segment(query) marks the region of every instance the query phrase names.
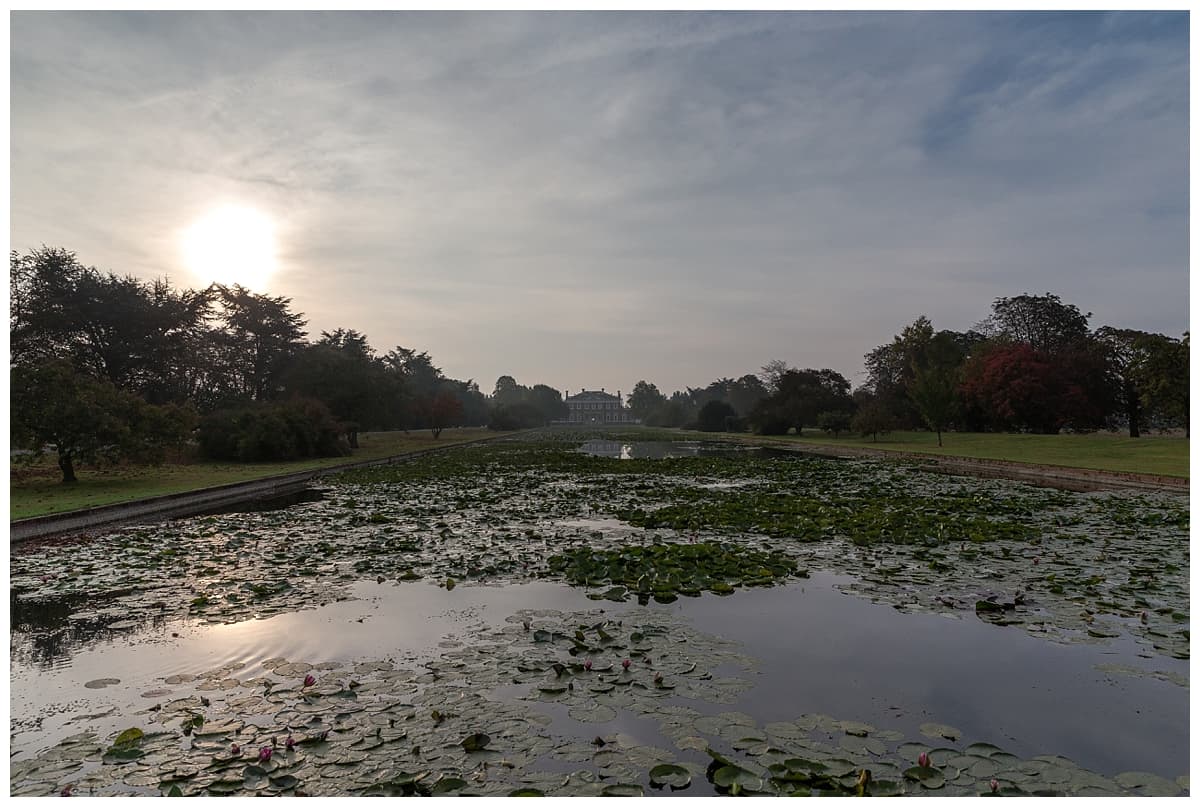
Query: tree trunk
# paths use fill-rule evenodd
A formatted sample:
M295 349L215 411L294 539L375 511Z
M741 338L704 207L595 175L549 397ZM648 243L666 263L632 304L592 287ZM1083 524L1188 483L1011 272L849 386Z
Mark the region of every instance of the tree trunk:
M1132 439L1140 437L1140 402L1136 388L1131 384L1126 384L1125 392L1126 402L1126 409L1129 426L1129 435Z
M941 447L943 446L942 439L942 434L940 430L940 428L937 432L938 446Z
M70 484L78 482L74 471L72 458L70 452L64 453L60 452L58 456L58 465L63 474L62 484Z

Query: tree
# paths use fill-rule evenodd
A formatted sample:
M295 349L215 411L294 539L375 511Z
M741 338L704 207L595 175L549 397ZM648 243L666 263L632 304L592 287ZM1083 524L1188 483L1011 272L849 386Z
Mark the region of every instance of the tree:
M1190 333L1185 332L1181 339L1166 337L1162 340L1156 340L1149 352L1145 366L1142 386L1146 409L1162 422L1172 425L1182 425L1190 437L1189 396Z
M12 298L10 325L13 362L22 363L62 358L94 377L105 378L120 389L138 394L153 403L182 402L190 398L190 379L194 376L195 346L209 316L212 300L209 291L173 290L166 279L144 282L129 276L122 277L84 266L67 250L44 248L23 256L11 252L10 267Z
M438 438L445 427L455 425L462 419L464 407L462 401L449 389L444 389L431 396L424 398L421 403L423 414L434 438Z
M1171 419L1171 415L1177 414L1179 407L1171 406L1182 397L1185 401L1187 380L1186 351L1179 353L1178 342L1164 335L1129 329L1120 329L1104 326L1096 331L1096 338L1107 350L1107 357L1117 381L1115 388L1131 438L1140 437L1142 422L1147 416ZM1181 357L1182 362L1172 360Z
M826 411L818 414L817 419L817 426L822 430L833 435L836 439L839 436L840 432L849 430L851 421L851 415L845 411Z
M404 400L403 379L374 354L365 336L353 330L338 329L333 332L323 332L320 341L299 349L282 378L282 384L287 393L322 401L343 424L351 448L358 448L357 435L360 429L385 428L397 424Z
M829 411L852 411L854 404L850 394L850 383L839 373L830 369L787 370L779 379L776 392L760 401L751 417L761 433L786 433L790 427L795 427L799 435L805 426L815 426L818 413Z
M750 415L759 401L768 396L768 391L758 377L750 373L735 380L726 383L726 400L737 412L739 416L745 417Z
M554 420L565 419L569 414L569 408L563 399L562 393L556 389L544 384L537 384L529 389L527 399L529 403L540 415L540 421L544 424Z
M926 367L917 367L910 387L909 393L924 421L930 429L936 432L939 448L943 445L942 432L949 424L957 412L959 376L957 368L937 365Z
M997 298L992 305L993 313L984 324L984 329L992 336L1012 342L1024 343L1045 354L1052 354L1089 337L1088 321L1092 313L1083 314L1075 305L1064 304L1059 296L1048 293L1044 295L1023 294L1015 297Z
M63 359L32 365L20 365L11 370L12 385L10 430L13 444L29 451L28 459L36 458L53 445L65 485L76 482L75 463L115 462L125 457L151 463L161 461L165 449L182 443L192 426L192 414L176 405L152 406L133 394L119 390L110 382L82 374Z
M733 407L723 401L711 400L699 410L697 422L698 430L707 432L728 431L730 421L736 419L737 414Z
M257 401L273 399L282 392L281 378L291 358L300 350L305 322L301 315L290 311L290 298L261 295L237 285L230 287L214 284L213 289L222 310L223 330L219 335L226 348L227 369L241 394L247 399Z
M1100 356L1094 351L1067 352L1059 356L1051 356L1025 343L996 343L973 355L964 369L963 399L973 420L994 428L1052 434L1068 426L1081 432L1103 425L1109 414L1107 394L1103 391L1105 366Z
M934 329L928 317L922 315L896 335L890 343L876 347L864 356L867 377L866 386L873 394L878 402L901 424L912 427L919 425L921 419L908 394L908 389L912 382L914 367L925 363L925 354L934 336Z
M909 383L908 392L924 422L929 428L937 433L938 447L942 447L942 432L951 422L958 412L961 352L959 344L949 332L939 332L932 337L925 347L923 361L914 362L912 377Z
M863 436L872 435L873 442L877 442L877 438L880 433L888 434L895 426L894 419L885 407L873 396L869 395L861 397L856 396L857 409L850 425L852 430Z
M518 384L512 376L504 375L497 379L492 396L492 404L496 407L508 407L527 402L528 389Z
M627 400L627 406L633 416L645 422L657 411L667 403L667 399L658 389L656 385L640 380L635 385Z
M770 395L777 392L780 378L786 373L794 369L787 364L784 360L778 359L772 359L762 366L760 370L759 377L767 394Z

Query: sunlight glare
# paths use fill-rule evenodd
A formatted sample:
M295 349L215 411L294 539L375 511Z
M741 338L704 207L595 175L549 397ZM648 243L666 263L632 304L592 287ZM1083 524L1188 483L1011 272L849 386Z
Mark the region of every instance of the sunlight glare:
M226 205L210 212L196 221L185 231L183 239L183 254L190 270L206 285L212 282L228 285L238 284L258 292L265 292L265 284L276 268L275 227L268 217L256 209L239 205Z

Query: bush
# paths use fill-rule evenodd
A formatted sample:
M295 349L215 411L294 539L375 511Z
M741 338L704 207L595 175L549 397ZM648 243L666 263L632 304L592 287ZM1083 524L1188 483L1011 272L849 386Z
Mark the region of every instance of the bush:
M260 404L214 412L201 421L198 437L201 453L205 458L246 462L292 460L310 457L344 456L350 451L340 438L342 430L324 404L310 399L294 399L283 403Z

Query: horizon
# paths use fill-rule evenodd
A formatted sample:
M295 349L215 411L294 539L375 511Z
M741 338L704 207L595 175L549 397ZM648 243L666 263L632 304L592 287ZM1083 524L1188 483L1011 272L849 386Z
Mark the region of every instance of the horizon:
M838 371L858 387L865 353L925 314L937 329L966 330L985 318L995 297L1052 292L1102 324L1178 335L1188 329L1188 13L464 13L14 12L11 16L11 250L61 246L101 270L197 288L219 279L292 300L310 334L354 328L380 353L398 345L426 352L451 377L474 380L486 394L503 374L526 386L630 391L643 379L665 394L757 372L769 360Z

